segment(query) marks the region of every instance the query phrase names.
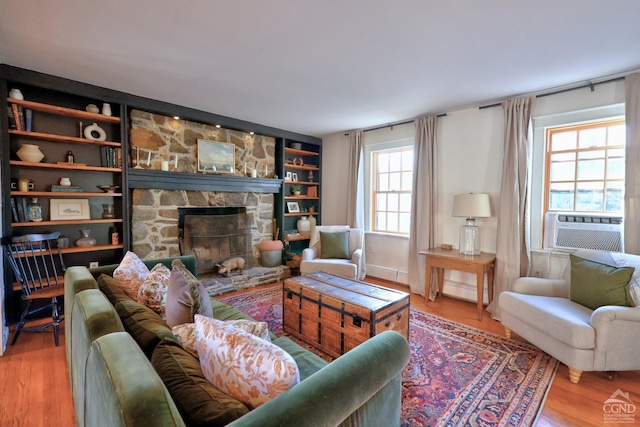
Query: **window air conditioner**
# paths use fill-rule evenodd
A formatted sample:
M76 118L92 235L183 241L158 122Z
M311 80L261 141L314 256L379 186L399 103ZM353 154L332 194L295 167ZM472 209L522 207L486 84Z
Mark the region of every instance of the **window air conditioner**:
M618 216L608 216L572 213L547 212L545 218L544 248L575 249L591 249L618 252L624 252L623 237L623 218Z

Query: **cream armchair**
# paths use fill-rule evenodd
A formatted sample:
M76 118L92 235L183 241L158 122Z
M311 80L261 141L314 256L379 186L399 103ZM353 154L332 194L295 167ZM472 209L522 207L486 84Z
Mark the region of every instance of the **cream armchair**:
M362 247L363 235L362 230L351 228L348 226L316 226L311 235L310 240L309 247L303 250L300 268L301 274L306 274L318 271L322 271L355 280L358 280L360 275L363 270L361 265L362 259ZM349 247L350 259L321 258L320 232L330 232L345 231L349 230Z
M547 279L524 277L515 281L512 291L503 291L499 297L499 306L501 310L501 321L509 338L512 331L568 366L571 381L577 384L583 371L619 371L640 369L640 307L603 306L593 310L570 300L570 281L561 279ZM630 266L637 268L630 282L640 279L640 256L587 250L577 250L575 256L619 267Z

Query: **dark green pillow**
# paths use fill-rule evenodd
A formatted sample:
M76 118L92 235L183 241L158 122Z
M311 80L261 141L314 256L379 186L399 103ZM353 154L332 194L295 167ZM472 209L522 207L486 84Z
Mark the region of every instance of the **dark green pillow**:
M157 313L145 306L132 300L122 299L114 306L121 319L125 329L134 339L148 358L151 359L152 354L156 346L165 338L176 340L171 330Z
M152 356L151 363L167 388L187 426L225 426L250 411L245 405L214 387L206 378L203 373L198 359L186 351L178 344L171 341L164 340L158 344Z
M349 231L333 232L324 232L320 231L321 258L326 259L350 259L349 244Z
M629 282L635 270L633 267L617 267L586 259L570 254L571 268L570 300L594 310L599 307L608 305L625 306L632 306L629 291Z
M105 294L113 306L115 306L119 300L123 299L132 300L129 296L127 296L122 287L118 284L117 280L110 276L105 274L102 274L98 277L97 281L99 289Z

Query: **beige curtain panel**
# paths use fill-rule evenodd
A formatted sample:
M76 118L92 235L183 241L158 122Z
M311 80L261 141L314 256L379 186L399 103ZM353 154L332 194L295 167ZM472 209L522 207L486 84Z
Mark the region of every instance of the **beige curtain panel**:
M529 136L531 116L535 102L535 97L527 97L507 101L502 104L504 112L505 126L503 168L501 182L497 236L496 255L496 268L494 286L494 300L487 308L494 318L500 320L500 315L498 303L500 292L510 289L516 279L527 274L529 267L529 250L530 246L528 210L529 198L528 194L530 175L529 171L531 150Z
M409 247L409 280L411 292L424 296L428 293L430 299L434 300L437 292L437 285L434 274L428 291L425 288L425 260L423 255L419 255L419 251L434 248L436 243L437 186L437 146L436 142L437 116L420 118L415 120L416 132L414 150L414 165Z
M625 199L624 248L626 253L640 254L640 225L637 220L640 214L640 173L638 173L637 166L640 162L640 72L625 77L625 83L626 101L625 105L626 137L626 151L625 156L626 160L625 175Z

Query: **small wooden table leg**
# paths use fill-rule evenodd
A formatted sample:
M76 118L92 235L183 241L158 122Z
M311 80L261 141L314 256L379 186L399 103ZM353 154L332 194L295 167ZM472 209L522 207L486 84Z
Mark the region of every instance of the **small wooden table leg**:
M425 301L427 304L429 303L430 287L432 270L431 265L428 258L427 258L426 262L425 279Z
M494 263L488 266L487 277L488 294L489 304L493 301L494 285Z
M483 266L478 266L476 273L477 279L477 300L478 320L482 320L483 314L483 308L484 274L484 270Z
M438 287L438 294L439 296L443 296L444 275L444 268L436 268L437 279Z

